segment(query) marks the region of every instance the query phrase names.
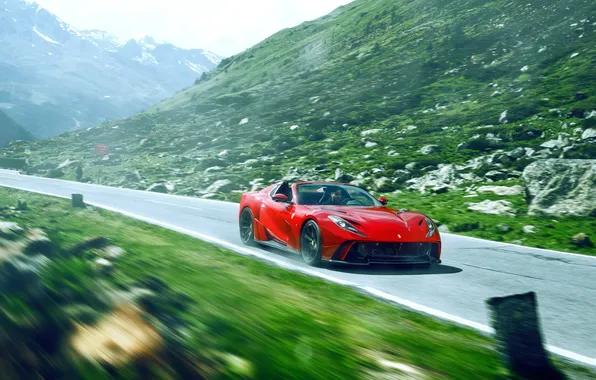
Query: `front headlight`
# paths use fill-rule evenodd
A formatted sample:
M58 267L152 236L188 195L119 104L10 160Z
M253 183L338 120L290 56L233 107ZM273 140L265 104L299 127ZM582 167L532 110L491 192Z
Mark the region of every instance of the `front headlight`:
M436 230L436 228L434 224L430 218L426 217L424 218L428 228L428 232L426 236L426 238L429 238L435 234Z
M363 233L358 230L349 222L342 218L338 216L332 215L328 215L329 219L333 221L336 225L343 229L362 236L366 236Z

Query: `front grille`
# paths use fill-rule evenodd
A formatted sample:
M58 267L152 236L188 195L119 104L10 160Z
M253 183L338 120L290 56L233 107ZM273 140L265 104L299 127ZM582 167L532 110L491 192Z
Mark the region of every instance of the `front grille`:
M370 257L400 257L423 256L430 254L432 243L359 243L358 251Z
M413 263L430 261L432 257L436 256L436 252L438 248L437 244L433 243L356 243L351 246L346 257L346 261L354 263L363 263L367 262L372 263Z

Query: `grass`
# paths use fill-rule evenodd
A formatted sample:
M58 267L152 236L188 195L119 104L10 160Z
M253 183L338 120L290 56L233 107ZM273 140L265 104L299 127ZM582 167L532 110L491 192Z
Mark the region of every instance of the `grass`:
M16 205L17 200L26 201L29 209L16 216L3 218L19 223L22 227L40 227L45 229L51 239L65 246L72 246L86 238L106 235L127 252L118 265L118 274L111 281L123 283L149 275L161 278L175 291L185 293L192 301L187 311L174 311L188 323L187 339L193 350L228 352L251 362L253 378L371 378L384 370L375 359L380 357L414 366L430 378L505 379L508 375L495 350L494 340L479 333L380 302L347 288L259 262L180 234L99 209L72 209L67 201L28 193L0 188L0 208ZM592 376L588 371L564 365L575 373ZM81 370L99 374L97 367L83 366ZM65 273L87 267L83 266L68 267ZM124 377L135 377L133 372Z

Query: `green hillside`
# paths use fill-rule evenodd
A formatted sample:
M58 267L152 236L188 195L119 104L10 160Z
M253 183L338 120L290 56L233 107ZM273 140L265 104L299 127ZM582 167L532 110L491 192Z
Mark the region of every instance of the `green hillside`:
M31 140L32 136L24 129L2 111L0 109L0 147L6 146L9 142L19 140Z
M480 185L523 186L522 173L529 164L542 159L596 159L596 3L590 0L515 2L507 1L357 0L324 17L278 33L241 54L222 61L217 70L205 75L192 87L142 114L92 129L72 132L32 145L32 169L41 175L67 159L82 161L86 180L117 186L146 189L155 182L169 182L173 193L236 200L239 192L283 179L335 179L354 182L390 196L395 207L430 207L439 221L458 232L533 245L593 252L593 248L571 244L568 239L575 233L593 231L594 219L556 217L565 227L560 232L550 229L552 217L529 216L527 191L506 197L475 192ZM487 215L469 210L466 203L487 201L508 201L513 211L490 216L485 225L477 222ZM112 154L104 160L94 154L95 143L110 144ZM520 228L530 222L539 228L520 237ZM581 202L596 206L596 195L591 192ZM74 169L50 174L74 179ZM11 154L18 156L22 149L14 145ZM507 224L507 228L494 230L498 223ZM449 213L440 204L450 204Z

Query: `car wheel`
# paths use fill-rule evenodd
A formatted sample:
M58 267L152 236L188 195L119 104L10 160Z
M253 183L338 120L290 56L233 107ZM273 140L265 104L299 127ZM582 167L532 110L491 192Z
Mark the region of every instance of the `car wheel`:
M243 243L247 245L254 245L254 219L253 214L250 208L246 206L243 210L240 216L239 224L240 236Z
M322 241L319 227L315 221L311 220L304 225L301 233L300 244L300 252L305 262L309 265L314 266L318 266L321 264L322 250Z

